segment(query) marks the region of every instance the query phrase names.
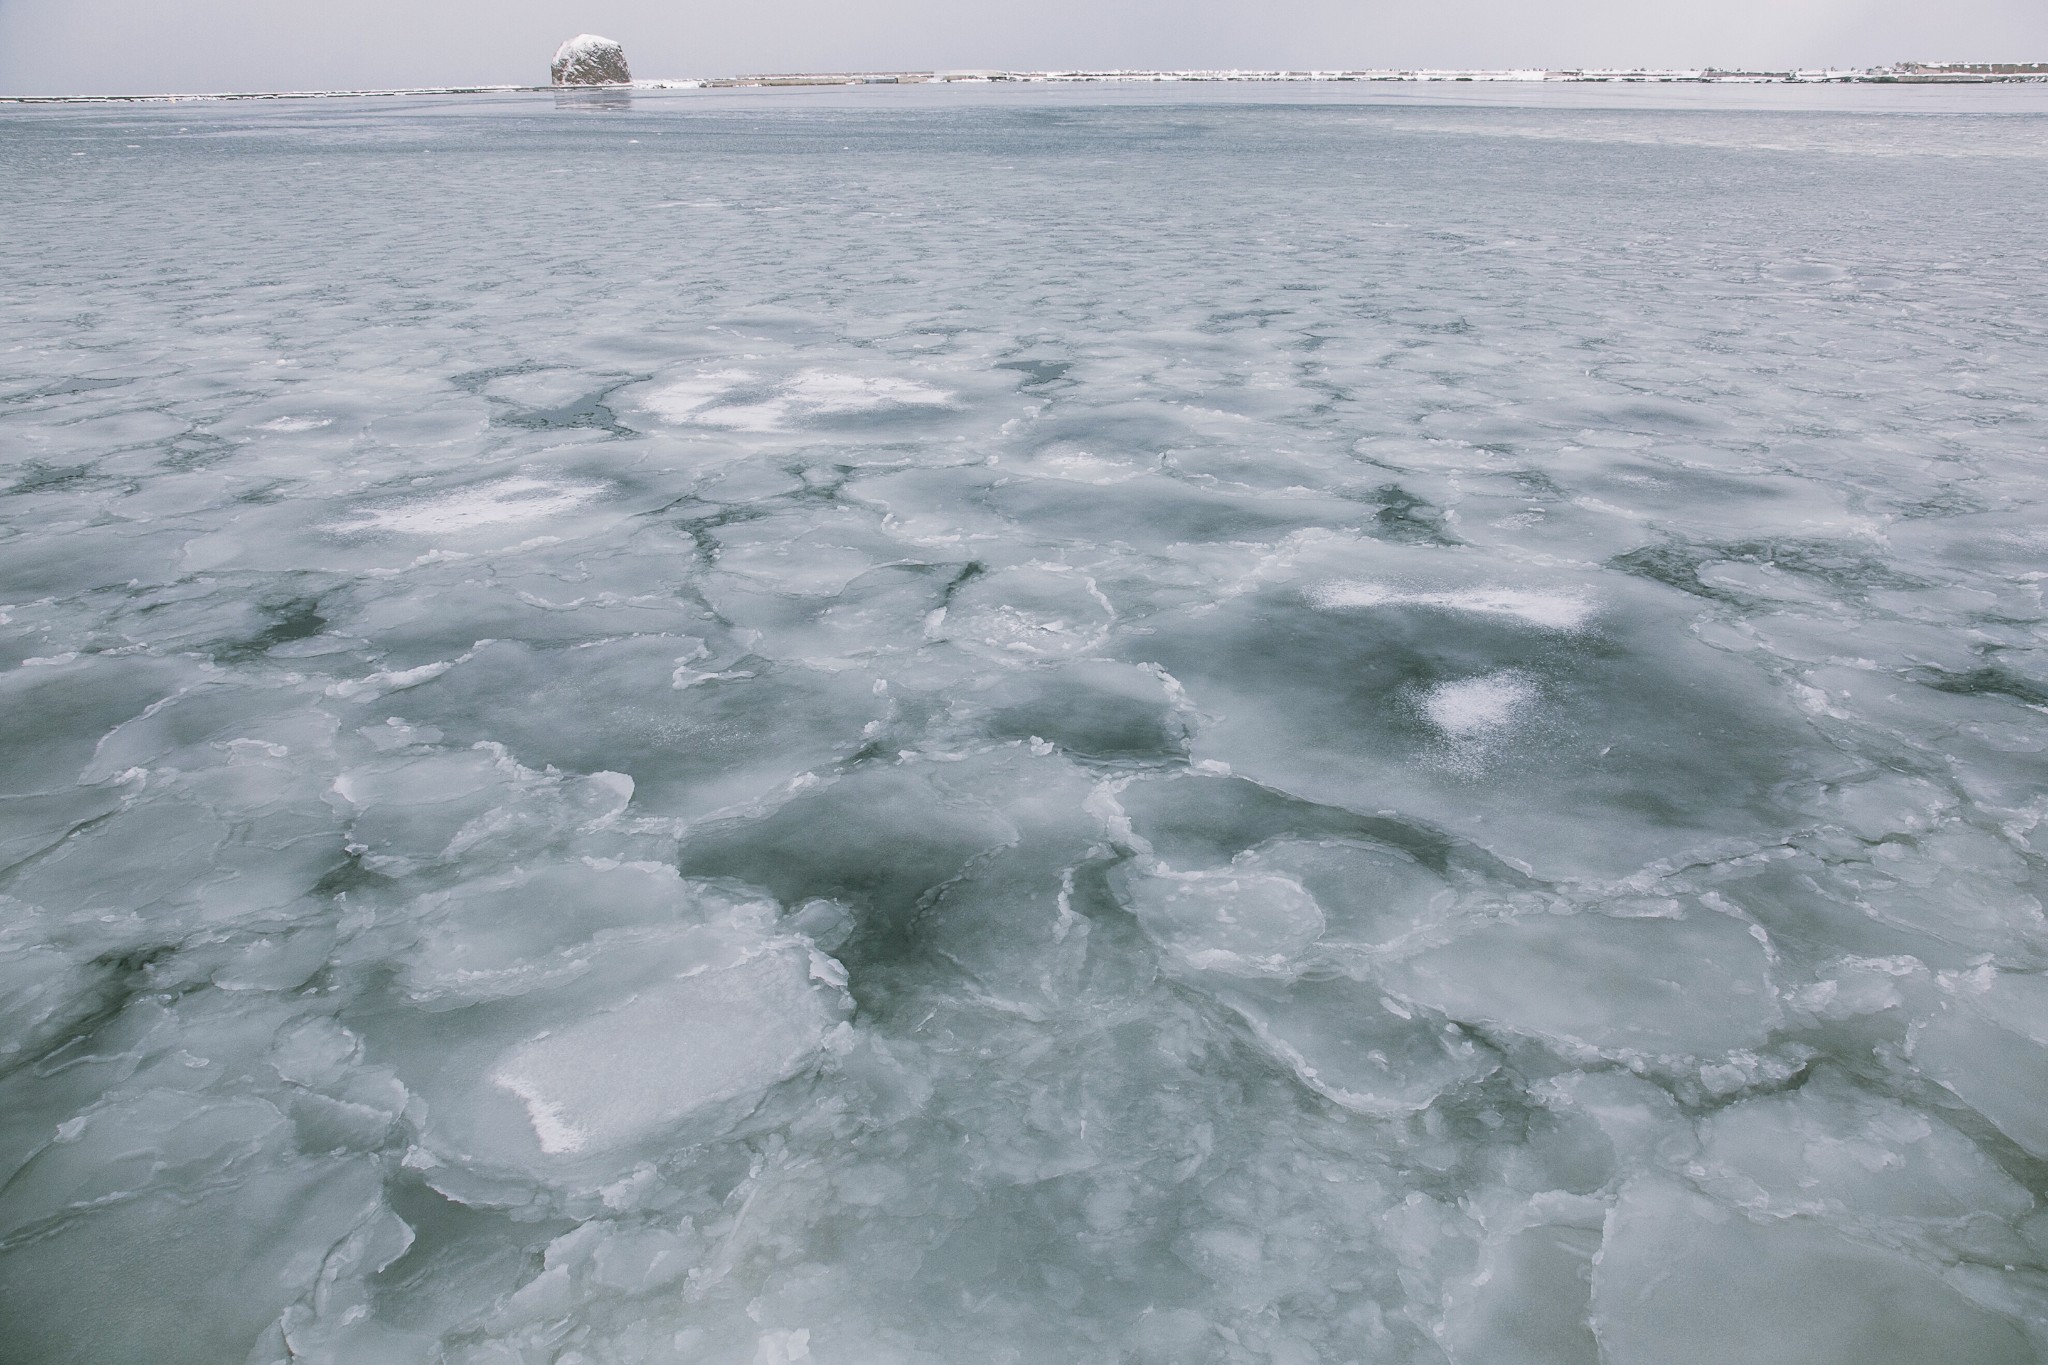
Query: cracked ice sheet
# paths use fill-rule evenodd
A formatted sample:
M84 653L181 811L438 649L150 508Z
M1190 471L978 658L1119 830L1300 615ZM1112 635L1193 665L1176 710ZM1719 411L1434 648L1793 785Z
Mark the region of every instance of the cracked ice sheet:
M872 90L789 105L704 90L559 111L548 97L13 110L0 163L39 193L11 210L0 473L0 1357L185 1362L1313 1362L2027 1361L2048 1350L2043 868L2042 329L2030 267L2045 255L2040 90L1715 91L1678 109L1635 87L1457 92L1305 86ZM1961 194L2002 212L1928 220L1920 205Z

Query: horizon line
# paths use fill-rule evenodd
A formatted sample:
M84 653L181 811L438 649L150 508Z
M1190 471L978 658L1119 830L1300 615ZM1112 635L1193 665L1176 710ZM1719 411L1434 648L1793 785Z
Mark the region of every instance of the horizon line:
M918 84L1147 82L1342 83L1476 83L1851 84L1974 85L2048 82L2048 62L1906 62L1864 67L1809 66L1763 69L1705 67L1309 68L1067 68L1016 70L985 68L757 73L713 77L657 78L605 83L515 83L412 87L34 95L0 95L0 103L17 104L351 98L596 91L777 88Z

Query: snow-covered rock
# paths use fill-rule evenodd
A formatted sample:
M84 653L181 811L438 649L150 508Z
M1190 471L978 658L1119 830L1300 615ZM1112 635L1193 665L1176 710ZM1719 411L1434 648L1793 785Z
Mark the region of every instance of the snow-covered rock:
M614 40L590 34L582 34L567 40L558 50L551 65L552 82L556 85L596 85L629 83L632 79L622 46Z

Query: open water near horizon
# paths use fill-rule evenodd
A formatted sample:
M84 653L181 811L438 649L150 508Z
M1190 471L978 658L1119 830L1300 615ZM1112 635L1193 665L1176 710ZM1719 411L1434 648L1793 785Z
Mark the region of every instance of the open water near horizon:
M210 1365L1369 1363L1373 1365L2000 1365L2048 1349L2047 761L2048 89L1153 87L859 90L60 106L0 109L7 273L0 328L0 1361Z

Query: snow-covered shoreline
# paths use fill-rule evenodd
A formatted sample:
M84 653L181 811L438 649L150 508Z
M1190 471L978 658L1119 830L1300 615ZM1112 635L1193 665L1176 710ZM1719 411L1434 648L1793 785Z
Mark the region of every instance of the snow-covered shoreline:
M1708 68L1447 69L1417 68L1298 70L1243 69L1207 70L1076 69L1039 71L813 72L638 80L615 88L653 90L930 84L1217 83L1438 83L1451 82L1545 84L1795 84L1962 85L2048 83L2048 63L1987 63L1932 65L1908 64L1869 68L1801 68L1781 70L1731 71ZM357 98L528 93L555 90L558 86L522 84L472 85L403 88L136 94L0 95L0 103L23 104Z

